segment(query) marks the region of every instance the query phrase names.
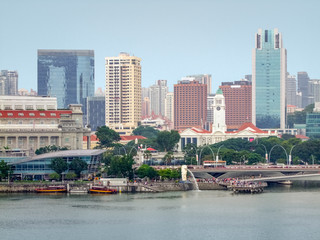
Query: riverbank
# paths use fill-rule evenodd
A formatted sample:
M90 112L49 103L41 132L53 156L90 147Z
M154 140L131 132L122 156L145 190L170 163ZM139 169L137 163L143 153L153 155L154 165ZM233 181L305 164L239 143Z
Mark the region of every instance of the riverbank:
M187 191L195 189L194 183L190 182L183 183L181 182L173 182L169 181L167 182L163 182L141 183L129 183L123 186L110 186L116 189L120 192L136 193L141 192L157 192L180 191ZM69 192L72 192L72 190L81 190L83 193L88 192L89 188L94 184L91 182L76 183L72 182L53 182L34 182L28 183L14 182L9 183L0 183L0 192L11 193L35 192L35 189L55 185L65 185ZM199 190L224 190L225 188L215 183L198 182Z

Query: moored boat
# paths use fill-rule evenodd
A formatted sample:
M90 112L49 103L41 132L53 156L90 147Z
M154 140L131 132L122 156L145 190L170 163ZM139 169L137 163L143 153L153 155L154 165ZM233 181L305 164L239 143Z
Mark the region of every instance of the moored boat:
M98 193L109 194L113 194L117 193L117 189L113 189L105 186L94 186L89 189L89 193Z
M34 190L38 193L50 193L67 192L67 188L64 186L47 186L49 187L38 188Z

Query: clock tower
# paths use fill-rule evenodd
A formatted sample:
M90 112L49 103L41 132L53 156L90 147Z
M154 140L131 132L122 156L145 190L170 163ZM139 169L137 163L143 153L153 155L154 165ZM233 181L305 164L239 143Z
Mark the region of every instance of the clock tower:
M225 133L227 129L227 127L225 123L225 98L224 98L222 90L219 88L216 93L213 103L213 119L212 132L214 133L218 131Z

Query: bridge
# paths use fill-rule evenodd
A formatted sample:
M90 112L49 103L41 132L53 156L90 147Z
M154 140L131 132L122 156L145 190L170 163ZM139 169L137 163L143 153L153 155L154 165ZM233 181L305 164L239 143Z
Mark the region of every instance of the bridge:
M193 173L196 178L209 179L213 177L220 179L233 178L239 178L246 179L246 181L261 181L276 182L290 180L320 180L320 168L317 164L313 166L261 166L228 166L224 168L205 168L201 166L190 166L189 168Z

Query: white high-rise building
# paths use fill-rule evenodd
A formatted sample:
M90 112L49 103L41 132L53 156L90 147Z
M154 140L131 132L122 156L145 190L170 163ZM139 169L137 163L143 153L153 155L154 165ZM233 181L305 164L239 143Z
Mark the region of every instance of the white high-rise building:
M166 94L168 93L167 80L158 80L154 86L153 84L150 88L150 96L151 112L152 112L157 115L164 115L165 113L165 102Z
M297 91L297 87L296 76L292 75L291 75L288 73L286 80L286 103L287 105L291 105L298 106Z
M17 71L3 70L0 73L0 95L18 95L18 73Z
M141 120L141 64L140 66L141 59L126 53L121 53L118 57L105 57L106 81L105 99L106 101L106 126L116 131L121 135L130 135L132 132L138 125Z
M174 122L174 94L173 92L169 92L166 94L165 103L165 117L167 117L173 124Z

